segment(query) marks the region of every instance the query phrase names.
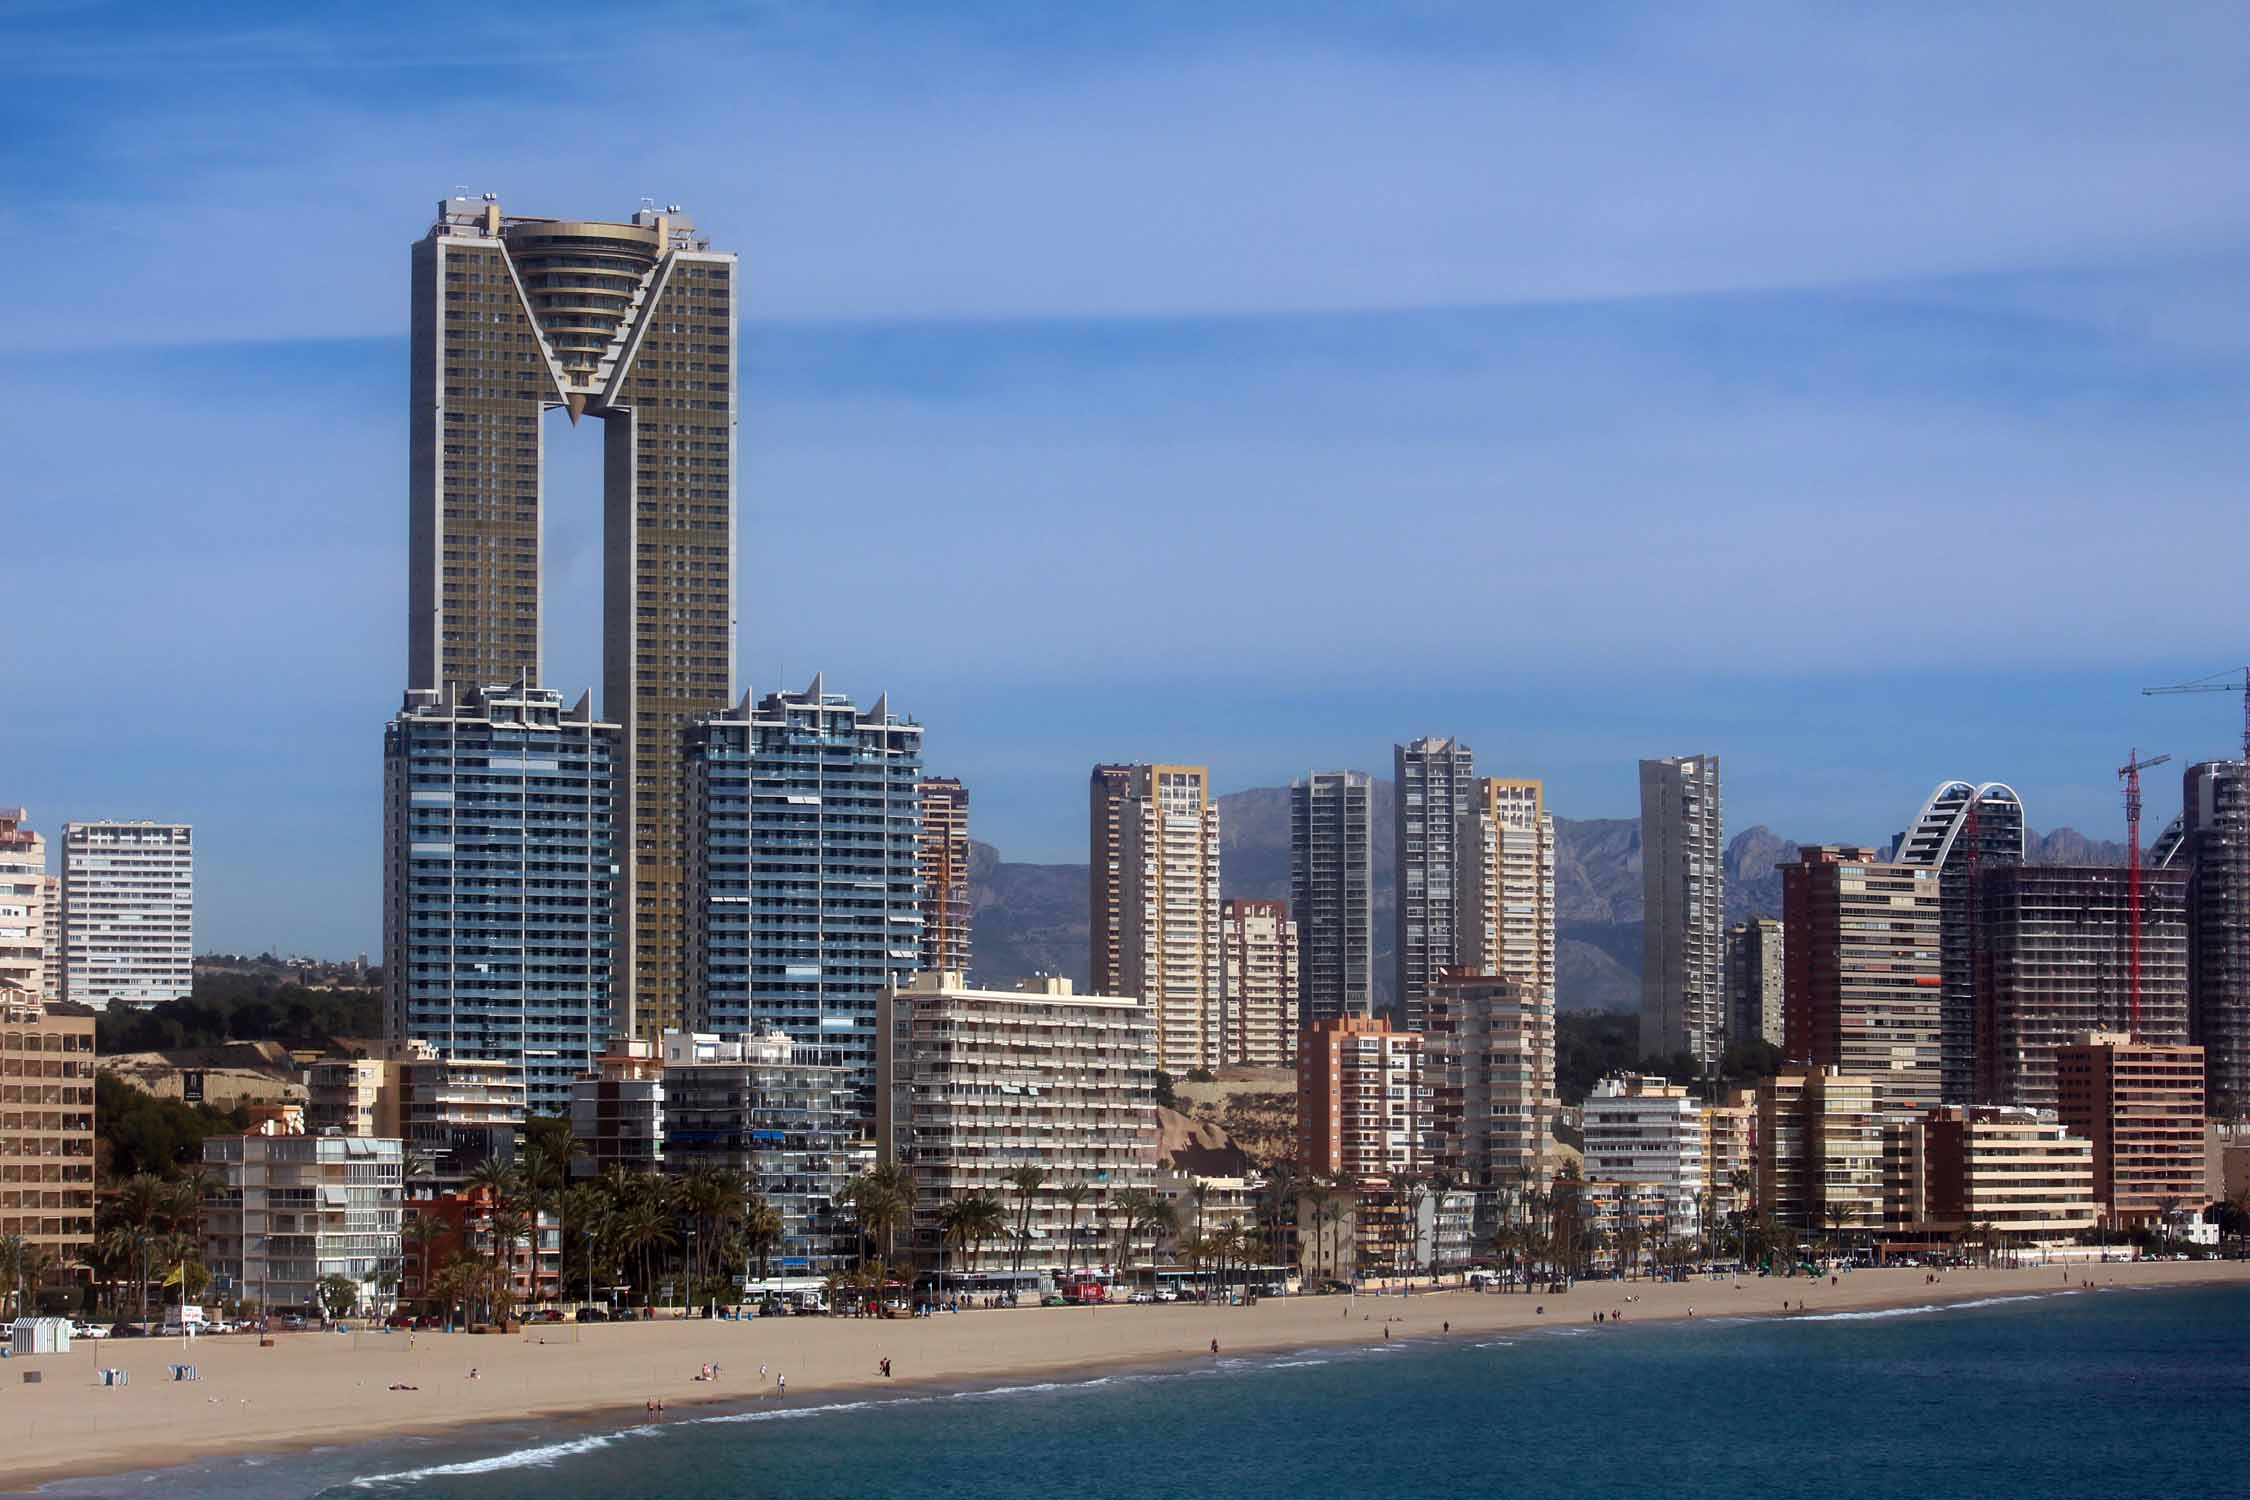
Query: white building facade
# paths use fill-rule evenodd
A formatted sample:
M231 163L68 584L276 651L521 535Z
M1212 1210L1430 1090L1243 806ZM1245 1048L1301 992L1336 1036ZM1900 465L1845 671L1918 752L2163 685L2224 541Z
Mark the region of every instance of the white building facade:
M185 997L192 992L193 924L193 854L191 825L153 822L73 822L65 824L62 865L63 929L60 972L61 998L102 1010L114 1003L150 1005Z

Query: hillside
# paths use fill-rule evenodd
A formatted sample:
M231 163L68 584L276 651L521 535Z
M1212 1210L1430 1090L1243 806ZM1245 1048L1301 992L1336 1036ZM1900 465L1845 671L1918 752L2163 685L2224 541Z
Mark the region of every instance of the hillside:
M1558 991L1562 1009L1622 1011L1638 1007L1642 905L1638 819L1569 819L1557 817ZM1004 985L1036 972L1064 974L1083 984L1087 977L1087 866L1011 864L989 845L977 844L972 863L976 969L980 982ZM1288 789L1259 788L1220 796L1223 885L1227 896L1284 899L1288 896ZM1794 859L1798 845L1760 825L1731 837L1724 856L1727 918L1780 914L1780 865ZM1394 787L1378 778L1372 797L1374 970L1378 1005L1390 999L1394 958ZM2032 863L2123 863L2122 843L2094 840L2068 828L2029 836L2027 854Z

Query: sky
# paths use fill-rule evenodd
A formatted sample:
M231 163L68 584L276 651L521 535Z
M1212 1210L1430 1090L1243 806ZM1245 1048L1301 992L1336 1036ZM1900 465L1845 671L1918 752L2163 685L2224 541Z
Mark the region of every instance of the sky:
M176 817L198 825L198 946L343 954L379 951L381 732L404 687L408 250L446 194L495 192L510 213L626 218L643 198L684 205L715 244L743 255L740 690L827 684L918 717L932 770L971 783L974 833L1017 860L1082 861L1086 767L1099 759L1208 762L1222 791L1345 766L1387 774L1395 741L1459 734L1488 774L1541 775L1564 817L1632 817L1639 756L1720 753L1730 831L1761 823L1800 841L1887 840L1946 777L2009 780L2037 826L2122 836L2115 769L2133 748L2192 762L2237 745L2239 701L2139 693L2249 661L2244 435L2250 389L2250 32L2237 5L1045 5L166 6L0 0L0 549L0 796L52 836L67 818ZM556 417L548 438L545 679L571 696L598 679L598 444ZM2170 767L2151 776L2150 821L2177 810Z

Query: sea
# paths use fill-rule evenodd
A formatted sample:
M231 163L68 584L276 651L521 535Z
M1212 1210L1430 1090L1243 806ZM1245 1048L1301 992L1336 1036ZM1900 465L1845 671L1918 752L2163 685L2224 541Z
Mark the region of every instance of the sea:
M485 1500L843 1500L892 1495L991 1500L1160 1496L1543 1497L1810 1494L1840 1500L1965 1496L2111 1500L2126 1494L2227 1492L2250 1446L2250 1288L2060 1291L1880 1311L1593 1326L1218 1358L1083 1378L831 1400L792 1397L788 1406L674 1415L660 1424L499 1424L437 1438L401 1439L63 1482L37 1492L52 1497L164 1496L164 1500L373 1500L404 1496Z

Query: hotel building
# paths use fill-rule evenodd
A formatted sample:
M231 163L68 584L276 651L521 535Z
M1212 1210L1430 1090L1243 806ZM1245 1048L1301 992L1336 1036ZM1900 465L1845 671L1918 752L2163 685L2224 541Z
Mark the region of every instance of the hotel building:
M938 1263L946 1205L981 1192L1014 1204L1006 1174L1027 1164L1045 1172L1048 1190L1033 1201L1025 1267L1046 1271L1105 1262L1110 1256L1089 1212L1079 1211L1077 1245L1061 1188L1080 1183L1113 1202L1121 1191L1154 1191L1159 1165L1159 1137L1155 1101L1156 1039L1147 1004L1135 998L1076 994L1067 978L1036 979L1011 992L966 988L957 974L920 974L908 985L886 989L881 1000L877 1140L881 1160L906 1164L916 1183L911 1231L901 1237L927 1265Z
M0 1233L51 1252L65 1267L89 1261L94 1243L95 1140L95 1018L88 1013L43 1006L11 992L0 998Z
M1708 1151L1704 1112L1685 1087L1637 1074L1617 1074L1599 1081L1583 1105L1583 1170L1587 1180L1652 1187L1660 1192L1663 1217L1673 1238L1688 1238L1695 1232L1700 1198L1708 1180Z
M1982 1105L1942 1107L1886 1127L1900 1137L1906 1165L1902 1182L1904 1201L1892 1205L1887 1217L1906 1232L1961 1238L1986 1225L2022 1243L2073 1240L2096 1225L2092 1147L2086 1139L2070 1134L2050 1116L2032 1110Z
M530 1109L549 1114L567 1109L572 1082L592 1064L623 1017L617 1003L620 731L592 716L589 694L568 710L551 689L495 687L460 692L412 689L385 736L385 1008L390 1040L427 1042L448 1058L505 1064L525 1085Z
M737 258L712 248L678 208L644 208L626 221L568 220L507 215L493 195L445 199L411 257L409 688L454 703L495 683L540 684L542 475L548 411L599 419L603 442L603 708L618 720L619 1016L648 1037L680 1024L690 976L684 923L686 842L681 741L689 725L731 701L736 643Z
M65 824L62 855L63 931L60 972L61 998L100 1010L114 1003L149 1005L184 997L192 992L193 928L193 851L190 825L144 822L73 822Z

